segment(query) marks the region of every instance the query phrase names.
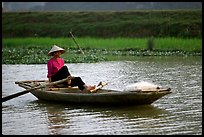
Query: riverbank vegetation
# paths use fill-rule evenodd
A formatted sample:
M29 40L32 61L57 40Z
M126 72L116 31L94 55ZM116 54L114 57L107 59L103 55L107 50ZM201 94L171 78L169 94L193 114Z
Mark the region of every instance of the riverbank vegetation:
M9 37L68 37L70 31L72 31L79 37L96 37L101 38L124 37L132 38L139 37L148 37L152 36L157 37L180 37L185 38L202 37L202 10L137 10L133 11L93 11L59 12L4 12L2 15L2 32L4 38Z
M2 64L41 64L46 63L49 58L47 54L54 44L58 45L66 50L66 53L62 55L66 63L94 62L102 61L115 60L124 58L129 57L133 58L137 56L202 56L202 40L198 38L184 39L186 38L169 38L171 37L163 38L153 38L153 45L152 49L149 49L149 38L113 38L109 39L99 38L92 38L88 37L84 38L75 38L77 42L81 48L85 53L85 55L81 54L79 49L77 47L72 38L32 38L4 38L3 43L2 54L3 52L2 59Z
M64 48L67 52L62 55L66 63L93 62L122 59L128 57L133 58L137 56L202 56L202 10L137 10L133 11L86 11L64 12L2 12L2 64L37 64L46 63L49 58L47 54L54 44ZM82 55L70 35L70 30L74 35L79 45L86 54Z

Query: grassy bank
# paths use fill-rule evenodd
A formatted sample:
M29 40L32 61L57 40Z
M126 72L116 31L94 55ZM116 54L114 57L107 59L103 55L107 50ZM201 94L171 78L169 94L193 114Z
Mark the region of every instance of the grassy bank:
M10 12L4 12L2 15L2 31L3 37L44 37L67 37L71 29L79 37L84 37L86 36L103 38L120 37L147 37L151 36L158 37L177 37L190 38L197 37L201 38L202 34L202 10L141 10L135 11L123 11L117 12L113 11L105 12L99 11L95 12L91 11L69 12Z
M96 62L100 61L113 60L118 58L116 57L135 56L202 56L202 39L194 38L189 39L177 38L154 38L152 44L152 51L148 47L148 38L110 38L112 39L94 38L87 37L85 38L76 38L77 42L85 53L85 56L82 55L78 49L72 38L3 38L2 59L2 64L37 64L46 63L49 58L47 54L54 43L67 50L66 54L61 55L66 60L64 61L68 63L89 62Z

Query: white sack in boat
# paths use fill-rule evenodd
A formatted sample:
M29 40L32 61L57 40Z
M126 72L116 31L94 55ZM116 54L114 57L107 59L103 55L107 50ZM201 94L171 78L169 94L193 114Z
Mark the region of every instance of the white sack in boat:
M142 81L140 82L134 83L126 86L124 89L124 91L131 91L146 90L150 90L160 88L158 85L148 82Z

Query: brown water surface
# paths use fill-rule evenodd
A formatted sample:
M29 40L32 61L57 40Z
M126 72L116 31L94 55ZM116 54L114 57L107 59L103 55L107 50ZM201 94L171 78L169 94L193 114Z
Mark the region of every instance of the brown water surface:
M31 94L29 93L10 100L6 102L2 103L2 133L5 135L83 135L141 135L175 135L179 134L198 135L202 135L202 57L136 57L134 61L116 61L92 63L67 64L72 75L81 77L87 84L96 84L100 81L110 81L116 79L114 81L104 88L113 89L122 89L127 85L138 82L143 81L151 82L159 85L163 87L171 87L173 93L165 96L150 105L138 106L125 106L121 107L101 106L83 106L63 104L58 104L54 102L46 102L40 101ZM2 96L6 96L24 90L24 89L15 85L14 81L27 80L37 80L46 79L47 71L46 64L42 64L40 65L2 65Z

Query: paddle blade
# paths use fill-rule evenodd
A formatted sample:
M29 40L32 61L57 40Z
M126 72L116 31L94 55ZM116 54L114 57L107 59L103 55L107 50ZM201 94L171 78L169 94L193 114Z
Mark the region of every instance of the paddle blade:
M2 103L6 101L14 98L19 96L30 92L30 90L24 90L24 91L14 94L7 96L2 98Z

